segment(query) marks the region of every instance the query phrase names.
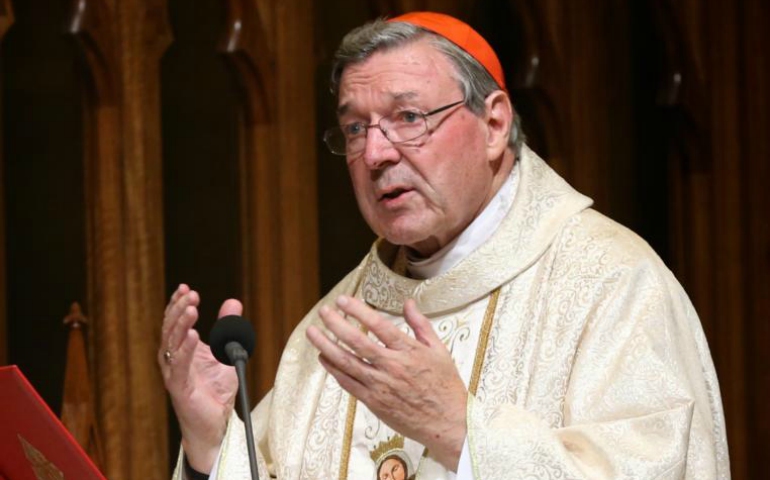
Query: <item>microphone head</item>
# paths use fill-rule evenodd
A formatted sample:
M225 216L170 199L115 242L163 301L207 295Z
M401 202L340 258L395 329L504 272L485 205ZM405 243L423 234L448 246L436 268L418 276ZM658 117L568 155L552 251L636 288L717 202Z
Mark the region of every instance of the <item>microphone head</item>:
M209 336L209 342L212 353L218 361L224 364L232 366L233 364L228 356L226 352L226 345L231 342L236 342L242 346L250 357L255 345L255 333L251 323L242 317L235 315L230 315L221 318L215 322Z

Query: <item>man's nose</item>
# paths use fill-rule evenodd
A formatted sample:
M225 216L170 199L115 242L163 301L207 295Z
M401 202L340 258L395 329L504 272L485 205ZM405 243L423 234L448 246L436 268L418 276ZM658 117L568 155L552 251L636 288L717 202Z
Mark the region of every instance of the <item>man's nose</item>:
M373 170L382 168L386 163L396 163L400 160L401 156L400 152L387 137L385 133L378 124L370 125L366 137L365 149L363 153L363 158L366 165Z

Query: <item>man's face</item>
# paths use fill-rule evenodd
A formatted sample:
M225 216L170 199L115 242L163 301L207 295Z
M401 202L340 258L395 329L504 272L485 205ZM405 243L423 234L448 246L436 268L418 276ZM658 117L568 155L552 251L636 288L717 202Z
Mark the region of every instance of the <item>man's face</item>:
M487 152L485 123L462 104L427 118L429 131L416 142L394 145L376 127L368 130L365 151L347 158L348 166L359 207L365 219L375 233L395 244L410 246L424 256L430 255L455 238L483 209L494 194L492 185L494 170ZM341 126L356 122L375 125L381 118L402 110L411 110L425 113L437 108L463 99L462 92L452 75L454 67L444 55L424 39L395 49L376 53L362 63L349 66L344 70L340 83L338 113Z

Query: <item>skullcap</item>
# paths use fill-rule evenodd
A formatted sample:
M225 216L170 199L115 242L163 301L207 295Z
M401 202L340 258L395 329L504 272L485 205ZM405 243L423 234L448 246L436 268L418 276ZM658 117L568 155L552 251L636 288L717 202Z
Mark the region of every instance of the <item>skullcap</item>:
M497 55L485 39L477 32L467 24L449 15L432 12L411 12L388 20L388 22L399 22L408 23L428 30L447 39L465 51L480 63L493 78L501 89L505 89L505 83L503 70Z

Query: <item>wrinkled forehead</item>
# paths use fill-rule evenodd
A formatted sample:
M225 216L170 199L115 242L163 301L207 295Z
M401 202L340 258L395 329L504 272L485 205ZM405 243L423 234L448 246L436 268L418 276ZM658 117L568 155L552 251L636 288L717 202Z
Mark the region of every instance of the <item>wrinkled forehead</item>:
M459 89L456 79L455 68L447 57L427 40L419 40L407 44L375 52L363 61L348 65L342 73L338 94L338 114L344 113L361 101L377 100L381 102L400 103L423 100L427 101L450 89Z

